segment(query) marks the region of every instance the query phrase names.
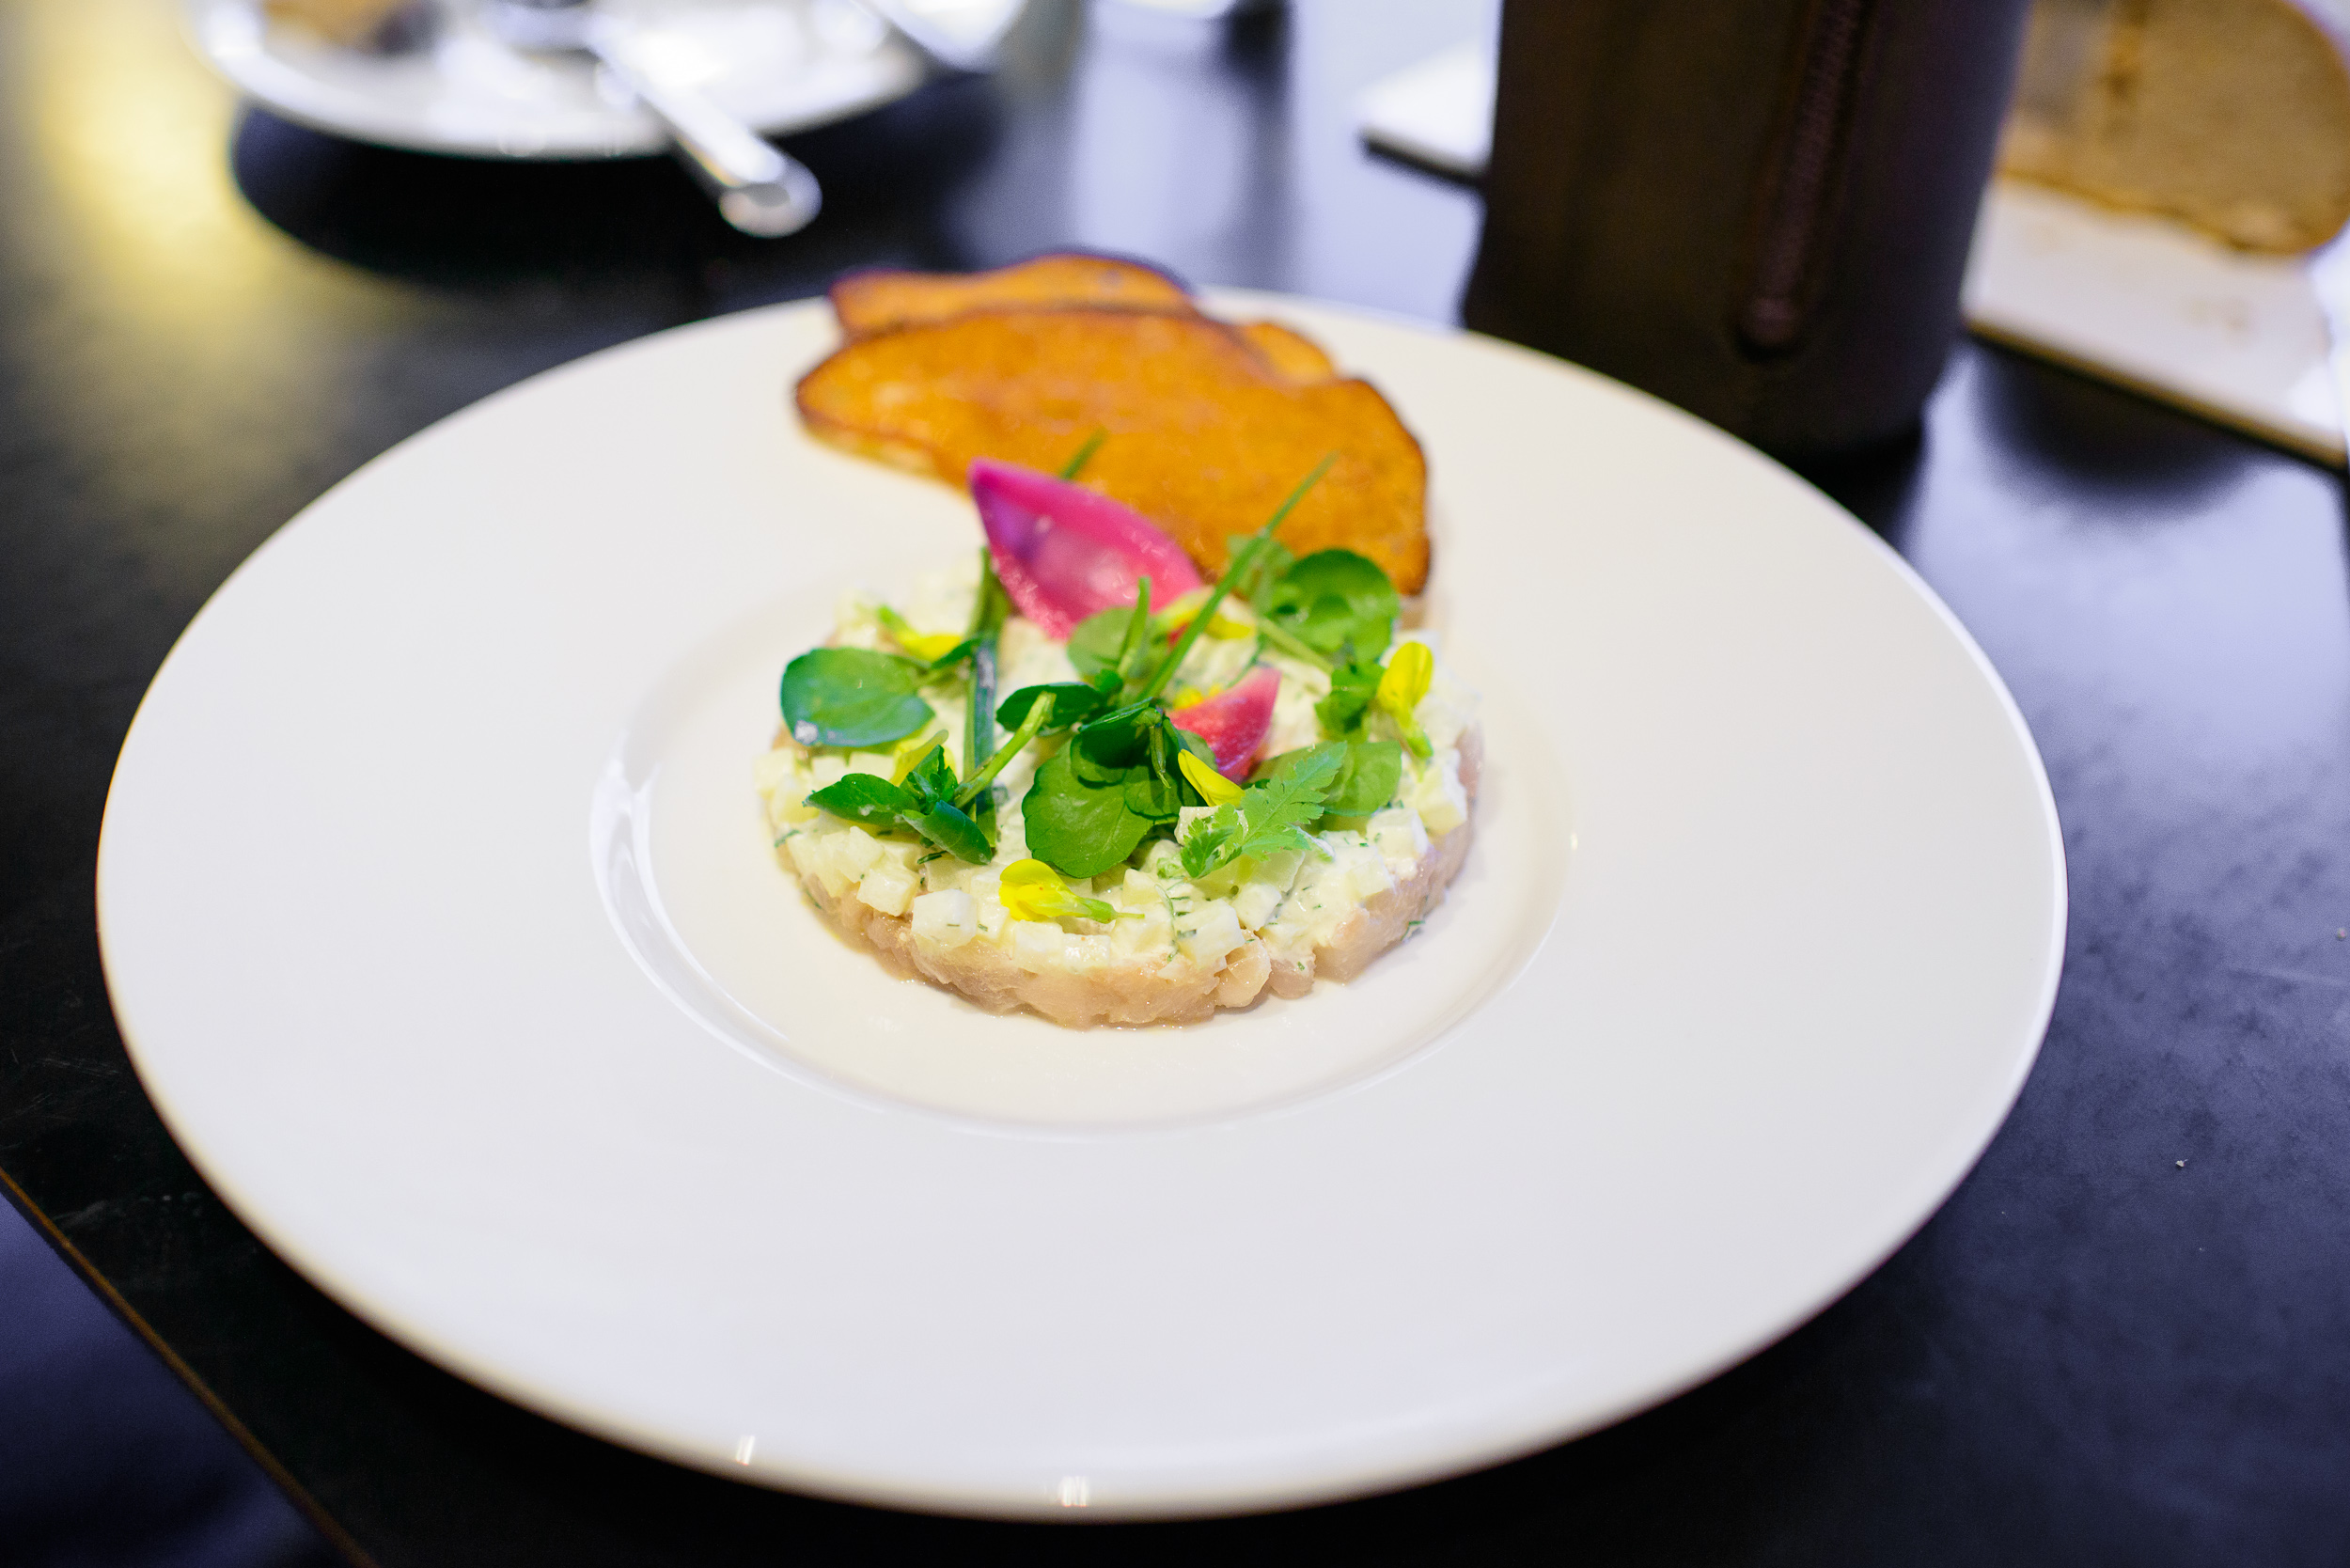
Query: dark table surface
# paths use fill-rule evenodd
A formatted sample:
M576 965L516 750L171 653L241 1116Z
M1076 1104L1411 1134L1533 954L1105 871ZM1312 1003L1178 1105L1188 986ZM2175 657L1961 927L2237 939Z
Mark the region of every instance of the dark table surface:
M732 235L670 164L505 167L365 149L239 109L184 50L164 0L0 0L0 1165L11 1194L354 1556L385 1564L877 1562L903 1558L1716 1563L2350 1561L2350 585L2339 476L2005 352L1960 345L1915 441L1813 477L1906 555L1980 640L2017 698L2048 762L2071 862L2072 929L2052 1030L2015 1112L1956 1195L1893 1259L1806 1327L1711 1384L1603 1434L1486 1472L1386 1497L1251 1520L1074 1529L925 1519L768 1493L668 1467L509 1408L391 1345L295 1278L206 1190L157 1121L114 1031L93 937L92 870L108 774L139 697L174 637L236 563L320 491L400 438L518 378L650 330L813 291L853 263L979 267L1071 243L1154 256L1198 281L1280 289L1449 321L1480 216L1474 193L1365 155L1348 131L1348 100L1362 83L1491 24L1480 6L1319 0L1229 29L1163 24L1040 0L998 78L943 83L869 118L794 140L832 197L818 227L783 243Z

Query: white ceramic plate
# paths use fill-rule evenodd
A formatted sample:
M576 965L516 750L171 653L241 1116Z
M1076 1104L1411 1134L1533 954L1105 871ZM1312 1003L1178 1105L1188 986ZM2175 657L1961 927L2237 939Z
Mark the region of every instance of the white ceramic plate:
M1813 491L1721 434L1613 384L1495 343L1261 297L1227 302L1296 321L1384 386L1431 451L1439 526L1432 612L1451 659L1485 690L1492 758L1477 850L1443 912L1355 984L1189 1029L1076 1034L978 1013L828 938L768 854L750 784L783 659L818 636L842 587L894 582L978 541L953 493L816 447L795 429L785 389L832 338L821 306L783 306L661 335L534 379L409 440L316 502L232 576L166 660L125 745L104 823L99 893L109 985L137 1067L176 1137L238 1213L309 1278L403 1343L522 1403L625 1443L711 1469L849 1497L985 1513L1173 1514L1293 1504L1451 1473L1601 1425L1720 1371L1819 1309L1909 1235L1971 1165L2019 1089L2052 1004L2065 910L2060 839L2036 751L1974 645L1892 553Z
M661 127L629 100L607 93L583 57L522 55L499 43L468 0L433 0L439 22L427 46L391 55L340 48L298 26L272 21L258 0L184 0L189 32L199 53L235 87L282 116L315 128L377 144L434 152L528 159L591 159L655 153L669 145ZM607 9L633 18L662 70L762 132L784 134L836 121L904 97L925 79L922 59L854 0L602 0ZM1009 0L930 0L929 9L996 13L981 19L1000 33ZM959 15L934 19L948 28L968 20Z

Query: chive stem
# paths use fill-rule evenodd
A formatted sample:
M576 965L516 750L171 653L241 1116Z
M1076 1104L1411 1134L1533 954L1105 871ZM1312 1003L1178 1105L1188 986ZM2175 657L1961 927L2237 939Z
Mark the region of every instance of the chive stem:
M1116 667L1122 682L1131 678L1132 667L1148 635L1152 596L1152 580L1146 576L1138 578L1136 602L1127 625Z
M1326 673L1334 668L1333 662L1295 635L1261 612L1255 626L1264 641L1271 644L1280 652L1307 663Z
M1141 699L1154 699L1168 682L1194 644L1212 620L1219 604L1236 584L1244 580L1271 541L1277 527L1335 463L1340 453L1334 451L1326 455L1280 505L1270 518L1249 540L1238 557L1230 561L1204 604L1198 609L1167 657L1158 666L1140 693Z
M1056 706L1051 700L1039 700L1032 703L1021 725L978 773L972 776L957 792L952 802L958 808L966 808L1007 765L1043 729Z
M1064 481L1073 481L1097 452L1106 438L1106 429L1097 427L1060 470L1058 476Z
M994 747L997 637L1003 620L1004 595L995 572L989 550L983 545L979 552L979 583L968 635L977 643L971 654L965 737L963 751L966 769Z

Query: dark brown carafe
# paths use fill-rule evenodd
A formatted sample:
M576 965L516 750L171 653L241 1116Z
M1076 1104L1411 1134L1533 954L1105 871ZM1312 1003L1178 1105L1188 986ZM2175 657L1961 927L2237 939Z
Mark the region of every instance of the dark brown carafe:
M2028 0L1506 0L1483 239L1463 306L1466 325L1565 356L1653 392L1776 453L1797 458L1852 448L1902 432L1915 420L1958 332L1960 289L1976 214L2010 89Z

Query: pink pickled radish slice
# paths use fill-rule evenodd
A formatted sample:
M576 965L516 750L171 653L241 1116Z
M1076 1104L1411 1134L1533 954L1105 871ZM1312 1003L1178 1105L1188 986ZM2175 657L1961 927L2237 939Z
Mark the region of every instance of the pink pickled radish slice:
M1242 681L1215 696L1170 713L1170 723L1205 739L1213 751L1217 772L1236 783L1244 780L1270 729L1280 683L1279 671L1261 664Z
M1136 602L1139 578L1151 579L1152 603L1161 605L1200 586L1201 578L1182 548L1140 514L1107 496L1028 467L979 458L969 468L969 488L982 522L996 573L1017 609L1056 639L1065 639L1077 623L1104 609Z

